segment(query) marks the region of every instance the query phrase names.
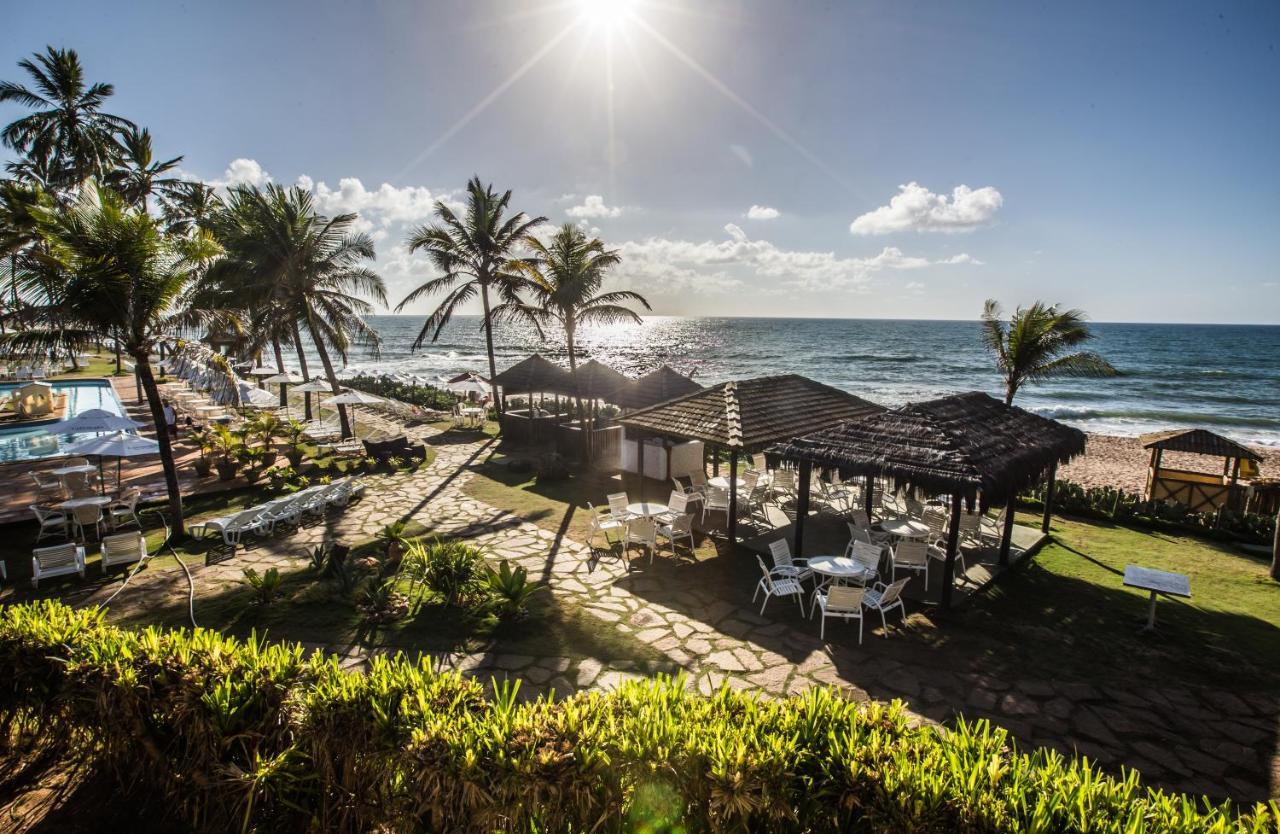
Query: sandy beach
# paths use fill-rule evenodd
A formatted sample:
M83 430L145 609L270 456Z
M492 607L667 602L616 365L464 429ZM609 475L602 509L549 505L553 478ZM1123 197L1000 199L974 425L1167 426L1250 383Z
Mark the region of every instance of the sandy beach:
M1139 438L1094 434L1089 434L1086 454L1059 470L1059 477L1090 487L1118 487L1128 491L1140 493L1144 490L1151 452L1142 448ZM1163 459L1163 466L1209 472L1221 470L1221 459L1183 453L1166 453ZM1280 447L1252 447L1263 456L1261 471L1264 477L1280 476Z

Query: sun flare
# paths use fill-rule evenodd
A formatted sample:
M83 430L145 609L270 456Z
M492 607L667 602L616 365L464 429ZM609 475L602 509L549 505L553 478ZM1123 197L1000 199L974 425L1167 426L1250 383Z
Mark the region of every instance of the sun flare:
M611 30L619 27L627 22L633 15L637 0L579 0L578 4L584 20L592 26Z

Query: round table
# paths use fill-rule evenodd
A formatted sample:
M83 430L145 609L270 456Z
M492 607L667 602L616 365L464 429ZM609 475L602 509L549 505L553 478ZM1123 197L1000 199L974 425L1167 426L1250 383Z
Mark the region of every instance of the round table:
M631 515L636 516L650 517L664 514L670 512L670 507L666 504L655 502L642 502L638 503L632 503L627 506L627 510Z
M920 539L928 535L929 531L928 525L920 521L904 517L884 520L875 526L885 533L897 539Z
M852 581L863 584L877 575L875 569L867 569L853 559L842 556L818 556L807 559L807 566L816 574L826 578L825 582L820 583L820 587L835 583L841 583L847 581Z
M730 487L730 482L728 476L718 476L708 479L707 485L728 491ZM736 488L740 493L746 486L744 479L738 478L736 481Z
M70 511L82 506L95 506L104 507L112 502L112 498L104 496L90 496L71 499L64 501L57 505L61 509Z
M51 470L51 474L63 478L69 475L76 474L88 474L97 471L97 467L89 464L76 465L63 467Z

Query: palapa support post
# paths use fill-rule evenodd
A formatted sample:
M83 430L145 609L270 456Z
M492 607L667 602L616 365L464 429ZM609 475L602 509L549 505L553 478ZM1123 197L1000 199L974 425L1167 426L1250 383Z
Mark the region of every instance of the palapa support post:
M638 461L637 462L639 481L639 501L644 503L645 483L645 461L644 436L643 432L638 431L636 440Z
M1043 517L1041 527L1042 533L1047 534L1050 529L1050 524L1053 504L1056 488L1056 478L1057 464L1056 461L1050 468L1048 476L1048 481L1045 496Z
M962 497L958 492L953 494L944 568L943 586L941 596L941 607L945 610L950 609L953 588L955 563L959 542L960 515L962 511Z
M1005 517L1001 537L999 552L999 564L1006 567L1009 563L1010 547L1016 511L1016 494L1011 493L1005 504Z
M872 517L873 503L873 498L875 486L875 475L867 474L865 480L864 501L865 509L869 523L875 522Z
M812 463L807 460L801 460L798 467L798 492L796 518L794 532L794 555L798 558L803 557L803 532L810 505L810 483L812 471Z
M738 454L736 450L731 450L729 466L729 506L727 523L728 527L728 540L731 550L736 543L737 523L737 472Z

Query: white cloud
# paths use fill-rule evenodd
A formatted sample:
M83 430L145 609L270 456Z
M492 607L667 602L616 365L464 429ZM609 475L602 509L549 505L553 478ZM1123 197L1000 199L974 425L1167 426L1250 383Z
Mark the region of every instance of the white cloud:
M624 212L621 207L605 205L602 195L587 195L583 203L566 209L566 214L571 217L583 219L592 218L616 218Z
M373 190L367 189L358 177L346 177L339 180L337 188L332 188L322 181L316 182L304 174L298 180L298 185L313 192L318 210L328 215L356 212L364 219L386 226L395 223L422 223L430 220L434 215L436 201L448 197L444 192L433 192L426 187L416 186L397 187L385 182Z
M747 212L746 217L751 220L770 220L775 219L780 216L780 212L776 208L758 205L752 205Z
M221 179L212 180L209 184L217 188L223 189L239 185L261 186L271 181L271 177L256 160L245 158L237 158L228 165Z
M950 199L944 194L935 194L915 182L900 186L900 190L888 204L858 217L851 223L850 230L855 235L879 235L906 230L947 232L951 233L971 231L989 222L1002 205L1003 199L999 191L991 186L975 189L961 184L954 189Z

